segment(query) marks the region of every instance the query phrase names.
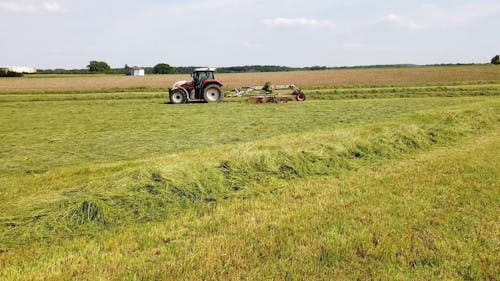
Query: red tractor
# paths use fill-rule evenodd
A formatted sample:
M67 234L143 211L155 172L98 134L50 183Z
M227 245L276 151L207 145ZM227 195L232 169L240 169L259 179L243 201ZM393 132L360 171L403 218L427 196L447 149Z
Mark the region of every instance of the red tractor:
M193 81L180 81L175 83L172 88L169 88L169 96L171 104L182 104L191 101L204 101L208 103L217 103L222 101L224 96L222 89L223 84L220 80L216 79L214 74L216 69L214 68L196 68L192 74Z

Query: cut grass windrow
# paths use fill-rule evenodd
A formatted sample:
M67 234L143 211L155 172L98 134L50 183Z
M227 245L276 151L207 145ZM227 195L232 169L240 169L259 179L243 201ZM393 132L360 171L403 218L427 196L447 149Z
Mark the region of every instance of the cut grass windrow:
M431 97L449 97L472 96L496 96L500 95L500 83L496 82L482 83L464 83L456 85L394 86L377 87L363 86L350 86L326 87L319 89L304 89L308 99L321 100L356 99L383 98L408 98ZM145 99L163 99L168 103L168 93L167 88L162 89L154 88L132 88L128 89L103 89L97 93L94 91L74 91L38 93L26 92L0 93L0 103L25 102L58 101L77 101L110 100ZM248 97L243 98L230 98L225 101L246 101Z
M34 195L38 197L12 198L4 207L3 214L0 218L0 249L13 248L39 241L51 241L57 238L85 235L93 235L100 229L114 228L133 223L141 223L161 220L190 208L201 210L221 201L250 199L286 189L291 181L318 176L335 176L375 162L399 158L407 154L458 141L465 137L480 134L486 130L499 127L500 115L498 107L482 108L474 107L462 110L430 111L421 113L405 125L388 123L373 127L365 127L332 131L313 132L294 137L286 136L266 141L217 147L168 155L143 162L131 162L89 169L63 170L30 177L26 184L33 186L50 186L46 193ZM68 182L76 185L69 189Z
M94 93L64 94L60 93L54 94L26 94L22 95L18 94L8 95L0 95L0 103L25 102L63 101L84 101L107 100L123 100L146 99L158 99L163 98L167 103L168 99L168 94L166 91L162 92L158 91L156 92L108 92Z
M496 96L500 95L500 84L488 84L485 85L438 86L412 87L393 87L371 88L344 88L332 89L312 90L308 92L308 97L313 99L320 100L353 99L387 98L402 98L435 97L449 97L472 96Z
M0 280L44 280L59 281L75 279L84 280L323 280L496 280L499 271L500 257L497 252L500 246L498 223L500 216L499 172L500 154L494 152L500 148L499 130L467 138L452 146L436 147L397 159L373 165L365 165L358 170L346 173L341 176L325 176L290 181L286 189L251 200L226 201L215 204L199 204L197 208L185 208L183 212L160 221L98 231L93 237L83 236L0 251Z

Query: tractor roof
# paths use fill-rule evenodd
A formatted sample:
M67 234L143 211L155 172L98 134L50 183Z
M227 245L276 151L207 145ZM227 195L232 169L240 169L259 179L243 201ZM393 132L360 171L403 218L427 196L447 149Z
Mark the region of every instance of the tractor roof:
M212 71L216 71L216 68L204 67L202 68L197 68L193 71L195 72L199 72Z

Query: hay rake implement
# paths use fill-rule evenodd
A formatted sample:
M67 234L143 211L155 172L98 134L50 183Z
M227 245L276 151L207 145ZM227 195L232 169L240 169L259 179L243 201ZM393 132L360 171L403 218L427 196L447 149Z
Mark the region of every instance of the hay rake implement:
M305 101L306 97L302 90L293 84L289 85L280 85L272 86L269 82L262 86L243 87L240 89L235 89L230 92L234 97L238 97L249 96L249 101L255 103L286 103L289 101ZM277 91L281 91L283 90L292 90L292 93L287 94Z

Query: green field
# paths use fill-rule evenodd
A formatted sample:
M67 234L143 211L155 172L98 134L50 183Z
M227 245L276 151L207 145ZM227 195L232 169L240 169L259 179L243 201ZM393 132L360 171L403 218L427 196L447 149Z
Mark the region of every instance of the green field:
M235 98L216 104L168 105L165 93L153 91L87 92L5 92L0 97L0 280L414 280L498 280L500 264L500 78L461 82L364 86L348 85L325 86L306 89L308 101L283 104L254 104Z

